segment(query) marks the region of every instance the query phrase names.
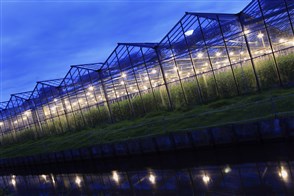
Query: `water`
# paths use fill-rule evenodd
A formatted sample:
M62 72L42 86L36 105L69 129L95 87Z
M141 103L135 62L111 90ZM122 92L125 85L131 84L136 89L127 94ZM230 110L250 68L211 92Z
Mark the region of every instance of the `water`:
M122 171L116 170L104 172L82 173L47 173L36 175L4 175L0 177L0 184L2 193L6 194L25 195L190 195L203 193L218 194L216 195L247 194L247 195L268 193L275 194L294 194L294 189L293 178L292 174L294 170L294 161L288 162L264 162L227 165L207 166L199 166L187 168L165 169L157 169L147 168L139 170Z

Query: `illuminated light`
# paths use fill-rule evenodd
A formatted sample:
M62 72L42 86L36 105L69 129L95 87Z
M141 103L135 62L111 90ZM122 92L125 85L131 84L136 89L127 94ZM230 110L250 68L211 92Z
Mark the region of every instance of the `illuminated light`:
M175 72L176 71L179 69L176 67L173 68Z
M143 79L147 81L148 80L148 76L147 76Z
M116 171L113 171L112 173L112 177L115 182L118 183L119 181L119 176Z
M194 30L189 30L184 33L186 36L191 36L193 34Z
M143 86L144 90L147 90L149 88L147 86Z
M262 37L263 39L264 34L262 33L260 33L256 36L261 39Z
M79 187L81 185L81 181L80 177L77 176L75 180L75 182Z
M165 75L167 78L168 74L168 73L166 73Z
M243 51L239 53L242 55L245 53Z
M122 73L121 77L125 78L127 75L124 73Z
M224 168L224 171L227 175L227 173L231 172L231 168L228 166Z
M87 97L88 96L92 94L89 92L86 93Z
M149 181L153 184L155 184L156 177L152 174L150 174L149 177Z
M92 87L91 85L88 89L89 91L93 91L94 89L93 85Z
M179 74L182 74L182 71L179 71Z
M55 180L53 174L51 174L52 183L55 185Z
M55 98L54 99L53 101L56 102L59 100Z
M13 179L11 179L11 184L14 186L16 186L16 181L13 177Z
M47 181L47 179L46 175L41 175L42 178L46 181Z
M82 98L77 101L82 104L83 103L83 99Z
M255 54L259 54L259 51L256 51Z
M219 52L217 52L216 55L218 57L222 54Z
M153 74L155 74L157 72L154 68L151 72Z
M279 41L279 43L284 43L285 41L285 39L281 38Z
M282 165L280 172L279 171L279 176L284 179L287 179L288 177L288 173L284 168Z
M29 116L30 115L30 111L26 111L25 110L24 115Z
M77 104L77 102L75 102L71 105L76 106Z
M207 175L203 175L202 179L205 184L209 183L210 179L211 178Z
M14 124L17 124L19 122L15 121L14 120Z
M246 35L250 33L250 31L248 30L244 30L243 34L244 33Z
M123 85L125 84L124 81L121 81L120 84Z
M71 107L69 106L65 108L68 110L71 110Z
M229 55L232 55L230 56L234 55L234 52L230 52Z
M203 56L203 53L198 53L197 57L200 58L204 57Z
M2 122L0 122L0 126L3 126L5 124Z

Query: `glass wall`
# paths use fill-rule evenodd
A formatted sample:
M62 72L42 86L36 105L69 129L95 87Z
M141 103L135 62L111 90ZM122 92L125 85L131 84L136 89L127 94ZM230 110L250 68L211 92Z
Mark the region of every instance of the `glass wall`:
M98 126L111 122L115 122L142 116L149 112L178 109L185 109L198 104L206 103L213 100L241 95L277 87L291 86L294 80L293 65L293 12L294 2L287 0L253 0L242 12L235 14L187 13L183 17L159 43L119 43L104 63L85 64L72 66L64 78L55 80L38 82L35 88L32 92L21 93L12 95L10 101L1 103L0 125L2 136L9 135L10 139L15 139L15 132L31 131L30 135L34 137L41 135L52 134Z

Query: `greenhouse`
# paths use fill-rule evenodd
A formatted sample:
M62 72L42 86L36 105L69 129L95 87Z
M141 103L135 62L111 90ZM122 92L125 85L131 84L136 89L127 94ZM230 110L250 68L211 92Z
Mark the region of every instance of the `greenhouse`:
M105 123L111 123L144 115L150 112L160 110L174 110L183 107L206 103L216 99L243 95L268 89L294 85L294 32L293 28L294 18L294 1L286 0L253 0L244 10L237 14L192 13L188 11L159 43L119 43L104 63L73 65L64 78L38 82L32 91L13 94L9 101L0 103L0 118L1 142L8 141L17 141L25 137L36 137L93 127Z

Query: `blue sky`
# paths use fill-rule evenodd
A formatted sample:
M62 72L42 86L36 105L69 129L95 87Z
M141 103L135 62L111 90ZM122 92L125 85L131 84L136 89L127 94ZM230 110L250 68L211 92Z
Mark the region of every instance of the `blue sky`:
M115 47L118 42L159 42L163 37L184 14L185 11L204 12L231 13L236 13L242 10L251 0L193 0L186 1L176 0L126 1L128 0L112 1L48 1L44 0L34 1L22 0L24 1L0 0L1 4L1 58L0 81L0 101L6 101L10 99L10 94L33 90L37 80L38 81L46 80L64 77L72 64L77 64L97 62L104 62Z

